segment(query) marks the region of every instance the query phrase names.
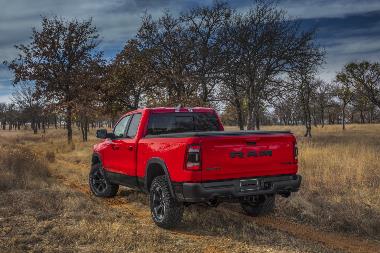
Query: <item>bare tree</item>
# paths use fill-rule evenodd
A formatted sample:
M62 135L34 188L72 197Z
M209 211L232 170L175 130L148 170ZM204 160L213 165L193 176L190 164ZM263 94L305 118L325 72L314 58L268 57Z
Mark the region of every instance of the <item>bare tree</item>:
M42 98L36 94L36 90L34 84L27 82L22 82L19 86L18 85L12 95L12 100L14 104L18 106L19 110L26 116L25 121L29 121L33 130L34 134L37 134L38 130L38 126L43 116L43 108L44 102Z
M368 96L366 96L362 86L355 86L352 93L351 105L352 105L354 112L353 110L352 114L357 113L359 114L359 122L361 123L365 123L367 118L368 123L372 122L372 117L375 106L369 99Z
M247 13L234 15L233 24L227 32L230 42L236 45L236 52L240 57L241 79L244 83L248 106L247 129L260 128L260 113L263 109L266 101L270 100L270 96L274 95L274 91L278 91L278 85L282 84L275 79L293 69L293 65L298 62L300 57L304 59L315 54L322 55L321 51L309 49L316 47L312 42L315 32L314 30L306 32L301 31L297 22L289 20L285 12L277 8L272 2L264 1L257 1L255 6L250 9Z
M114 115L116 115L119 110L132 110L137 109L149 92L153 91L156 87L155 82L156 77L154 72L151 69L149 51L141 48L137 40L129 40L122 51L118 53L115 59L109 67L108 66L107 76L104 87L104 95L102 100L106 105L107 111Z
M241 55L237 53L238 51L237 44L229 42L233 24L228 22L221 31L219 35L222 41L228 42L222 45L222 61L220 71L221 71L220 78L221 82L219 91L218 98L228 104L234 107L237 118L237 122L240 130L243 130L245 125L244 121L246 112L245 107L246 102L247 98L244 83L242 79L241 70Z
M6 119L7 104L6 103L0 103L0 115L1 123L1 127L4 131L6 128L7 117Z
M353 85L357 87L358 91L362 92L362 94L366 96L369 100L380 108L380 63L371 63L367 61L363 61L357 63L353 62L346 64L341 72L337 74L337 79L341 79L345 82L349 82Z
M319 116L319 121L322 127L323 128L325 124L325 116L327 107L328 107L333 95L332 85L322 80L319 80L319 84L315 92L315 101L317 108Z
M105 63L102 59L98 59L95 61L90 61L87 65L83 65L84 69L79 73L81 73L79 79L80 81L78 89L82 92L80 92L75 99L76 103L75 111L81 132L82 136L82 141L87 141L88 139L89 126L91 119L96 117L98 111L102 111L102 104L104 97L100 91L102 91L101 87L102 87L105 82L106 78L105 69Z
M67 139L69 143L72 141L72 122L73 114L79 94L86 91L81 90L81 78L84 72L91 63L100 59L101 54L94 51L99 43L97 29L92 24L92 20L82 21L75 20L67 21L56 17L52 18L42 17L42 30L33 29L30 43L26 45L17 45L16 48L20 51L19 56L10 63L6 63L15 74L13 82L15 85L21 81L34 81L36 85L36 90L39 95L45 96L47 100L54 104L65 112L66 116Z
M186 105L195 105L199 103L199 99L196 98L197 87L192 67L192 58L191 41L188 36L186 28L183 22L178 18L173 17L170 13L166 12L163 16L156 21L149 16L145 16L137 36L139 42L143 49L149 51L151 69L155 72L157 84L162 88L161 100L163 104L170 105L175 105L179 104Z
M291 75L292 81L296 83L298 100L299 99L303 114L303 119L306 130L304 136L310 138L312 137L311 130L312 119L311 116L311 110L310 106L313 93L314 75L306 68L302 68L298 70L298 71Z
M289 125L293 125L298 124L299 118L299 106L297 94L295 91L290 91L283 94L284 95L277 99L272 103L274 110L273 114L276 118L275 123L280 124Z
M337 97L341 100L342 106L342 126L343 130L345 130L346 118L346 111L347 105L351 102L353 95L353 91L354 87L352 82L346 75L342 73L338 73L336 77L336 82L337 84L336 88L336 92L335 90Z
M190 41L190 46L192 61L191 63L193 70L192 74L195 78L195 80L199 86L199 92L202 105L210 105L210 102L215 100L215 92L217 85L220 81L220 74L223 61L222 54L223 45L225 44L225 40L220 36L225 26L229 21L232 11L230 7L226 3L217 1L211 6L196 7L181 15L180 19L183 21L186 31L187 37Z

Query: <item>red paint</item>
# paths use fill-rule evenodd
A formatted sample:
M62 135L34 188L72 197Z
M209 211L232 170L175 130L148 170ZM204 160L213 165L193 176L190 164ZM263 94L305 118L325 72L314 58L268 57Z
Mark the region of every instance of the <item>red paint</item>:
M160 158L166 165L172 182L199 182L206 181L276 175L297 173L297 161L294 156L294 148L295 138L292 134L280 133L265 135L255 134L243 136L218 136L175 138L145 138L149 117L153 113L162 113L175 112L176 108L159 108L139 109L126 114L121 117L137 113L143 114L135 138L125 138L112 140L108 139L94 146L94 151L100 155L104 168L111 171L132 176L144 177L147 163L152 158ZM193 144L200 144L200 169L186 169L188 147ZM216 113L212 108L191 108L191 112ZM244 157L231 158L231 152L243 153ZM273 151L271 156L260 155L254 156L268 150ZM177 113L185 112L189 113L189 109L181 107ZM224 130L218 117L219 130Z

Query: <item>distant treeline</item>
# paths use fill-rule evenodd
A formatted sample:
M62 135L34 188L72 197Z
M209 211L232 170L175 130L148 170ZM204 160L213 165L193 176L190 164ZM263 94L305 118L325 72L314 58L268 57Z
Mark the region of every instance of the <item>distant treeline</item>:
M280 9L271 1L260 0L253 3L251 8L243 12L235 10L226 3L217 1L210 6L195 7L176 16L165 11L160 18L154 19L148 14L143 17L136 36L128 41L114 59L105 59L99 47L99 33L91 20L67 20L57 17L42 17L41 29L33 29L30 44L16 46L20 53L14 60L4 62L14 73L13 83L17 87L10 104L1 106L1 123L19 128L24 125L29 125L36 131L47 126L64 124L68 134L68 141L72 141L72 127L75 123L82 129L83 140L87 140L87 131L98 122L114 122L122 112L145 106L210 106L222 111L222 118L228 124L238 125L242 129L259 129L261 124L305 124L306 136L311 137L311 125L353 122L373 122L379 119L379 90L380 68L378 63L359 62L346 65L334 82L327 83L317 78L320 67L324 62L326 52L315 41L316 29L303 30L300 22L290 18L284 10Z

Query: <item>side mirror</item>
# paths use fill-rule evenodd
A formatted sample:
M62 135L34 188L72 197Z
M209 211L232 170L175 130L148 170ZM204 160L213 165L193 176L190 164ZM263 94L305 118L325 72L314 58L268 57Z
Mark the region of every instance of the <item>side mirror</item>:
M102 139L106 139L107 137L107 130L105 129L100 129L96 131L96 137Z
M100 129L96 131L96 137L101 139L105 139L109 138L111 139L115 139L115 137L114 133L110 132L112 133L108 133L106 129Z

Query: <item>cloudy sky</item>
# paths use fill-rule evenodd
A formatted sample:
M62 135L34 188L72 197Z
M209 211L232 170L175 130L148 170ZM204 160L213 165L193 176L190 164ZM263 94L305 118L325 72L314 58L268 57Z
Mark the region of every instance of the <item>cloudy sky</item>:
M0 102L8 102L12 91L12 73L1 63L5 60L11 60L18 54L13 45L28 42L32 27L39 27L40 15L55 15L70 18L86 18L93 17L94 23L98 28L102 39L101 48L107 57L112 58L123 46L126 40L134 36L139 25L140 19L145 11L157 17L165 10L170 10L173 14L201 4L211 4L213 0L105 0L0 0ZM285 9L292 18L302 20L305 27L319 27L318 42L327 50L327 61L320 73L322 79L331 80L336 72L348 61L366 59L380 62L380 1L375 0L279 0L279 6ZM230 5L239 10L243 11L251 6L252 0L230 0Z

